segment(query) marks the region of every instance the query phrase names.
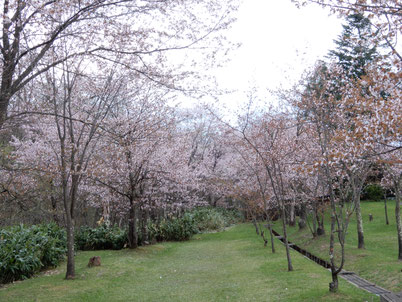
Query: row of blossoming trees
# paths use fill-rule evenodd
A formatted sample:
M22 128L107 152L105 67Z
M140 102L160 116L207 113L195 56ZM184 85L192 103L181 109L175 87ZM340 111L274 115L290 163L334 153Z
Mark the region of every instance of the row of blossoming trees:
M3 202L9 203L14 210L16 202L28 207L41 207L41 211L31 214L25 209L22 217L34 217L38 220L49 218L49 214L58 223L66 226L68 249L68 278L74 277L74 226L86 223L93 224L90 218L99 219L99 215L106 224L118 223L123 227L127 226L129 247L134 248L138 246L139 225L146 226L149 219L158 220L165 216L201 204L206 204L210 198L219 198L225 196L219 184L222 180L223 154L216 139L216 127L201 115L180 110L169 105L172 93L170 89L148 80L141 80L131 73L121 73L115 67L98 74L93 71L89 74L82 70L79 63L67 62L54 69L36 82L31 97L35 98L35 106L42 108L23 122L13 134L1 177ZM92 209L98 209L98 215L84 215Z
M278 93L285 102L281 110L261 109L260 102L251 94L249 103L236 126L228 126L232 136L230 143L243 161L238 168L239 173L233 184L233 193L241 196L259 233L267 245L268 240L257 221L257 217L266 219L271 238L272 251L275 252L272 230L271 218L282 216L282 228L288 263L288 271L293 270L287 237L286 222L293 225L296 209L300 217L299 224L301 228L308 226L314 238L324 233L324 208L330 212L329 253L332 276L330 291L336 291L338 287L338 276L345 262L345 239L352 214L356 216L358 241L358 248L364 248L364 234L360 198L369 174L375 170L380 171L382 186L392 191L396 198L395 213L398 245L397 258L402 261L402 227L400 209L402 166L401 158L402 110L401 80L402 60L395 43L400 27L398 20L402 7L395 1L375 2L359 1L294 1L303 4L313 2L329 8L346 17L348 22L337 44L338 49L331 51L327 62L318 62L314 68L304 76L296 87L288 91Z
M0 44L0 145L1 149L0 200L4 216L1 222L39 222L50 217L67 227L68 255L66 278L74 278L74 227L84 223L93 224L89 219L101 216L104 221L129 226L129 245L134 248L138 243L137 219L142 219L144 226L149 216L163 215L160 211L175 211L179 208L193 205L202 193L202 186L208 186L208 171L217 168L213 161L213 143L197 133L208 133L208 127L188 121L197 119L171 107L179 94L199 97L216 89L203 71L217 64L233 43L226 40L222 32L235 20L232 13L237 7L237 1L144 1L130 0L30 1L8 0L1 3ZM197 59L197 69L192 68ZM198 148L202 141L204 150ZM99 209L92 216L93 208Z
M402 169L401 136L402 132L401 61L397 60L391 62L392 67L382 69L380 61L364 67L364 73L357 77L350 77L346 70L337 62L319 63L301 82L295 89L280 94L286 101L285 110L255 110L251 101L236 127L230 126L233 148L243 159L240 175L233 184L247 204L258 233L261 233L266 245L268 241L256 222L256 217L266 218L272 239L271 219L279 214L282 218L282 231L286 248L289 271L293 270L287 237L286 222L294 225L295 207L300 216L299 225L302 229L308 225L313 237L324 233L323 207L330 211L329 254L332 275L331 290L336 291L338 287L338 274L342 270L345 259L345 238L352 215L356 215L358 240L358 248L364 248L364 238L363 223L360 204L360 198L369 174L376 170L382 171L382 185L395 194L396 202L395 210L398 244L397 258L402 261L402 229L400 209L400 202ZM272 251L275 243L271 238ZM388 63L389 57L383 57Z

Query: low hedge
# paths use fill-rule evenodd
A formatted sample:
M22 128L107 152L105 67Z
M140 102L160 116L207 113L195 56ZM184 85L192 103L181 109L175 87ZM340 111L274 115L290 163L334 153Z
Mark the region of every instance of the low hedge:
M75 234L75 240L76 248L80 250L100 250L109 249L118 250L124 248L128 241L127 232L126 230L121 229L117 226L108 226L104 224L96 228L92 228L85 226L81 227Z
M63 229L59 228L55 223L36 225L29 227L22 225L17 226L6 229L0 230L0 283L5 283L28 278L43 269L49 267L55 267L64 257L66 253L66 235Z
M199 232L211 231L220 230L224 228L239 222L242 220L241 214L235 210L230 210L222 208L204 207L193 209L190 213L194 220Z
M185 214L183 217L167 219L162 220L159 224L152 223L148 226L150 238L154 239L158 241L182 241L190 239L192 235L196 234L198 230L193 219L190 214Z

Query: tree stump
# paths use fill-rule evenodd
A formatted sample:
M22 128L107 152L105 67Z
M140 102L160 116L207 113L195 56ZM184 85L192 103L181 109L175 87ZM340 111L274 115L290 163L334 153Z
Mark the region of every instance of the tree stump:
M88 263L88 267L101 266L101 257L99 256L95 256L90 258Z

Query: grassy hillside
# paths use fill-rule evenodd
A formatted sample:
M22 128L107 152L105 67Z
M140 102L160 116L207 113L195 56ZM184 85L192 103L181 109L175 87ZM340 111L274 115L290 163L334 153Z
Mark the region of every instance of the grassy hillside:
M397 240L395 216L394 212L395 206L395 201L388 201L388 213L390 224L385 225L384 202L378 202L364 201L362 204L362 213L364 224L365 250L357 249L357 233L355 215L353 215L348 230L346 242L346 258L345 269L356 273L366 279L394 292L402 291L402 262L397 260L398 245ZM326 223L326 235L316 239L312 239L312 235L308 229L301 231L296 227L289 228L290 240L311 252L325 259L329 260L328 249L330 225L330 220L328 215L325 219ZM282 231L277 221L275 230ZM373 214L374 220L369 222L369 214Z
M169 301L348 301L379 301L378 297L369 294L342 280L339 293L334 294L328 293L329 272L296 253L292 253L295 271L287 272L286 258L283 246L277 241L277 253L273 255L268 248L264 248L260 238L255 235L252 225L242 224L231 228L223 232L197 235L191 241L178 243L171 242L141 248L134 250L79 252L76 258L77 279L68 281L64 280L65 264L54 270L45 273L35 278L8 285L0 290L0 301ZM86 268L89 257L100 254L102 261L102 267Z

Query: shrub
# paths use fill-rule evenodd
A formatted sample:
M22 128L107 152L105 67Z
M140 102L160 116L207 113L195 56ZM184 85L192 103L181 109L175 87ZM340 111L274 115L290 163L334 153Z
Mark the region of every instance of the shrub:
M379 200L383 199L384 195L384 191L382 187L380 185L376 184L368 184L363 191L362 195L362 199L365 200Z
M199 232L203 232L211 230L218 230L223 229L226 225L225 217L219 212L216 210L212 208L199 208L193 211L192 212L193 218L197 227Z
M238 222L242 220L239 212L235 210L231 210L220 208L203 207L205 208L197 208L192 211L191 214L200 233L201 232L215 230L219 230Z
M96 228L92 228L84 226L79 229L75 235L75 242L77 249L84 250L100 250L109 249L118 250L123 248L127 242L127 232L121 229L117 226L112 226L102 225Z
M153 223L148 226L150 237L159 241L182 241L190 239L190 237L198 232L193 219L190 214L186 214L182 217L178 218L165 219L158 225Z
M66 253L66 237L64 231L55 224L53 224L30 226L32 227L26 227L22 225L5 230L0 230L0 282L5 283L28 278L42 269L48 267L56 266Z
M240 211L236 209L230 209L220 208L216 208L216 210L222 214L225 218L225 219L226 226L228 226L244 221L244 217Z
M33 226L33 228L37 227L37 231L41 234L43 242L42 250L43 254L41 260L43 267L53 267L57 266L66 253L67 249L66 242L66 234L65 230L61 228L55 223L49 223L36 226Z

